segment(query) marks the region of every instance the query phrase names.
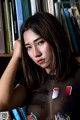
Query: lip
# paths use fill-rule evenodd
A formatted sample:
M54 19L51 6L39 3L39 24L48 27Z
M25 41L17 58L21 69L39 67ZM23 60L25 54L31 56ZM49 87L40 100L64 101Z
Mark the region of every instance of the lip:
M37 63L41 64L44 63L45 60L43 59L39 59L41 60L37 60Z

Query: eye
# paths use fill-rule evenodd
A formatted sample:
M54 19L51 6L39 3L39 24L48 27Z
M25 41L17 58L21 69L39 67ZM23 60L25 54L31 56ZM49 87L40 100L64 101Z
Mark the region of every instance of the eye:
M28 46L26 47L27 51L31 50L32 47L30 46Z
M38 43L38 45L43 45L45 41L44 40L40 40Z

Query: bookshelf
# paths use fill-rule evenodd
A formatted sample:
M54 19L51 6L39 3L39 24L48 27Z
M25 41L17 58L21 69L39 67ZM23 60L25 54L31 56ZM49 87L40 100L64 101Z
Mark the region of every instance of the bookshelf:
M22 22L30 16L37 12L43 11L48 12L54 15L58 18L61 23L60 19L61 11L62 7L64 7L68 6L69 9L70 5L75 5L75 3L78 7L79 13L80 15L80 0L64 0L66 1L62 0L43 0L45 1L39 0L35 0L37 1L30 0L31 1L27 0L20 0L20 4L22 1L22 7L21 4L18 6L18 2L15 0L9 0L11 1L5 0L0 0L0 13L1 14L0 18L2 22L3 20L1 28L2 29L2 33L4 33L6 31L7 35L7 37L5 37L4 36L6 36L6 34L4 34L4 35L0 42L1 43L0 50L1 48L0 53L0 60L1 58L1 57L6 58L11 57L12 55L13 46L15 39L18 39L20 37L18 29L20 29L21 24ZM6 21L8 25L6 27L5 24L5 19L4 15L5 16L4 12L6 9L6 12L7 16ZM80 55L75 58L80 62ZM4 44L4 40L8 42L6 42ZM79 43L79 49L80 47L80 41ZM19 24L17 27L17 23ZM57 10L61 9L60 10L60 11ZM3 29L4 26L4 31ZM9 39L8 41L6 40ZM5 10L4 8L5 6ZM19 8L19 12L18 10ZM19 19L20 17L20 21ZM11 42L10 40L11 38ZM37 5L36 3L37 2ZM20 22L21 20L21 23ZM7 27L9 28L6 28ZM79 52L80 54L80 51Z
M6 67L9 62L12 55L13 54L0 54L0 78L1 76L4 71Z
M0 0L0 14L1 14L0 18L1 22L3 20L1 28L2 29L2 33L4 33L4 31L8 31L7 32L7 36L5 39L6 34L1 34L4 35L2 39L0 39L0 45L1 43L0 50L0 77L3 72L12 56L13 45L16 38L17 40L20 37L18 29L20 29L21 22L20 24L19 24L20 20L18 19L20 18L22 22L30 16L37 12L43 11L48 12L56 16L54 17L57 17L57 20L58 18L61 23L60 17L61 13L60 14L62 8L67 7L68 7L69 9L70 5L74 5L78 6L78 9L77 14L79 14L80 16L80 0L64 0L66 1L60 0L46 0L42 1L38 0L36 1L30 0L31 1L27 0L20 0L20 4L22 1L22 5L21 7L21 3L19 7L17 1L13 0L7 1L9 0ZM10 24L7 26L5 26L5 22L4 18L5 20L4 14L5 16L4 11L6 8L6 10L7 18L6 18L8 22L7 24ZM79 64L80 62L80 52L79 50L79 55L75 54L76 60L77 60ZM10 37L8 36L10 36L11 42L9 42L10 40L8 42L7 40L7 38L8 38ZM18 16L18 15L19 11L20 11L21 11L21 16ZM9 27L6 30L5 29L5 27ZM17 21L19 25L19 26L17 26ZM79 49L80 47L80 41L79 43ZM4 44L4 40L6 41L5 43ZM19 10L16 9L21 9L18 11ZM35 9L34 10L34 11L31 10ZM64 13L63 16L64 18ZM3 8L5 7L5 9ZM15 27L14 25L15 23ZM7 43L7 45L5 44ZM10 50L11 48L11 52ZM37 2L37 5L36 3ZM80 18L79 19L80 21ZM80 22L79 23L80 25ZM67 27L66 28L67 30ZM79 29L80 31L80 28ZM80 40L80 37L79 38ZM71 43L71 40L70 41Z
M18 9L20 9L21 13L21 16L23 15L23 17L21 17L19 16L21 18L22 22L34 13L36 12L43 11L48 12L54 15L59 19L60 19L60 17L61 13L60 14L57 12L62 12L61 10L64 7L68 6L69 9L70 5L74 5L78 6L78 9L77 14L79 14L79 28L80 26L80 0L64 0L66 1L61 0L57 0L57 3L56 0L43 0L45 1L36 0L36 2L32 0L28 1L30 0L19 0L22 2L22 6L21 8L21 3L19 7L17 1L16 3L15 0L9 0L11 1L5 0L0 0L0 21L2 21L1 24L2 22L0 37L1 37L0 42L0 69L4 67L2 66L5 66L4 68L6 67L5 65L6 61L9 62L9 61L12 56L12 52L13 46L15 39L17 39L21 36L17 33L19 32L18 30L20 26L19 21L20 21L18 17L15 16L18 16L17 10ZM6 24L10 24L7 26L5 26L5 22L4 18L5 20L4 14L5 16L3 8L5 7L7 16L6 21L7 22L8 19L8 23ZM80 50L78 54L78 55L75 53L76 58L79 63L80 63ZM11 42L7 41L8 36L10 36ZM7 39L6 36L5 38L6 34L2 34L6 32L5 31L7 31ZM79 49L80 49L80 41L78 45ZM4 63L2 64L1 65L3 59ZM19 25L18 27L17 25L17 21ZM79 34L79 40L80 38L80 32ZM5 27L8 27L6 30L5 29ZM58 10L60 9L60 10L61 11L56 11ZM34 11L32 11L33 9L34 7ZM64 13L63 16L64 18ZM14 25L15 22L15 27ZM36 3L37 1L37 5ZM17 4L17 5L16 5L14 4ZM16 6L18 6L18 7L16 7ZM5 42L6 40L7 42ZM7 43L7 45L5 44ZM10 50L11 48L11 52ZM79 29L80 31L80 28Z
M12 57L12 54L0 54L0 58L3 57Z
M1 29L2 31L0 36L2 38L0 39L0 71L2 71L1 68L4 68L4 70L11 57L12 57L12 49L13 49L13 46L15 39L18 39L21 36L18 34L19 31L18 31L18 29L21 29L19 28L21 23L19 24L19 22L20 21L18 17L20 17L21 20L23 22L23 21L33 14L40 11L45 11L45 12L48 12L56 16L60 20L60 15L61 15L61 13L59 14L59 12L63 12L61 10L64 7L68 7L69 9L70 5L75 5L76 4L76 6L78 6L78 11L77 11L77 14L79 14L79 24L80 24L80 0L65 0L64 2L63 0L44 0L44 1L37 0L36 1L35 0L33 1L33 0L31 0L29 1L29 0L25 0L23 1L23 0L20 0L20 3L22 2L22 7L21 7L21 3L19 7L17 1L15 2L15 0L10 0L9 2L8 0L0 0L0 14L1 16L0 16L0 20L2 21L1 23L2 23ZM6 10L6 14L7 14L6 22L8 21L8 23L7 23L9 25L5 26L5 20L4 19L5 19L5 17L4 17L5 14L4 14L4 12ZM77 55L75 54L77 61L80 63L80 51L79 51L79 54ZM21 17L20 16L18 16L19 11L17 9L20 9L21 12ZM7 31L7 37L5 38L6 34L4 34L5 31ZM7 40L9 37L10 36L10 38L8 42ZM78 44L79 46L78 47L80 48L80 42L79 42L79 44ZM17 26L17 22L18 22L19 26ZM6 27L9 27L5 30ZM11 42L9 42L11 38ZM64 17L64 14L63 14L63 17ZM79 39L80 39L80 36L79 36ZM4 9L4 7L6 8ZM34 9L34 11L32 11ZM5 42L6 40L7 42ZM7 44L6 46L5 44ZM0 76L2 75L0 74ZM37 2L37 5L36 2ZM60 10L60 11L57 11ZM80 28L79 28L80 31ZM11 52L10 49L11 49ZM15 5L15 4L17 4ZM28 11L26 12L26 11ZM34 11L36 11L34 12ZM58 14L56 15L56 14ZM22 15L24 15L22 16ZM15 24L15 26L14 25ZM79 26L80 27L80 25ZM8 33L8 32L10 32ZM3 35L1 36L1 35ZM71 42L71 40L70 41ZM11 44L11 43L13 43ZM6 49L8 49L6 50ZM8 61L6 62L6 61ZM3 66L5 66L3 67ZM1 73L3 73L1 72ZM52 4L53 4L53 5ZM25 8L25 9L24 8ZM17 12L18 12L18 13ZM79 13L78 12L79 12ZM18 17L17 17L18 16ZM64 19L64 18L63 18ZM17 19L18 19L18 20ZM60 21L61 22L61 21ZM67 28L66 28L67 29ZM11 34L11 35L10 35ZM79 40L80 41L80 40ZM70 43L71 44L71 43ZM8 48L7 48L8 47ZM3 61L3 62L2 62ZM2 63L2 64L1 64Z
M0 78L5 69L7 65L10 60L11 56L10 58L10 55L4 55L0 54Z
M80 21L80 0L64 0L66 1L62 0L56 0L54 4L55 14L54 14L63 26L67 34L71 48L71 49L73 53L73 54L80 65L80 25L79 27ZM78 23L78 27L77 25Z

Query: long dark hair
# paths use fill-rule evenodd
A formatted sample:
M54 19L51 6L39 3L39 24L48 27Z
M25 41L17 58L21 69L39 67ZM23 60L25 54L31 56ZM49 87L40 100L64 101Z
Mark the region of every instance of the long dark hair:
M66 79L64 78L67 78L72 70L70 69L74 67L76 62L73 61L75 61L73 57L72 56L71 50L70 48L69 41L64 30L62 26L56 18L52 15L48 13L44 12L40 13L37 13L26 20L23 24L21 28L21 34L22 50L22 58L23 68L27 84L28 88L31 88L32 86L36 86L40 85L41 82L44 81L45 73L45 71L40 67L34 63L32 59L28 56L24 43L24 39L23 36L24 32L30 29L34 32L36 33L46 40L51 46L53 50L55 56L56 64L56 74L54 79L57 81L62 81Z

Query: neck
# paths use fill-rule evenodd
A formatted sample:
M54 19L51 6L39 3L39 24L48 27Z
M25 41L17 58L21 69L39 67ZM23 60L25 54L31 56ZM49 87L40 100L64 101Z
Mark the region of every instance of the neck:
M56 75L56 69L46 69L46 72L51 75Z

